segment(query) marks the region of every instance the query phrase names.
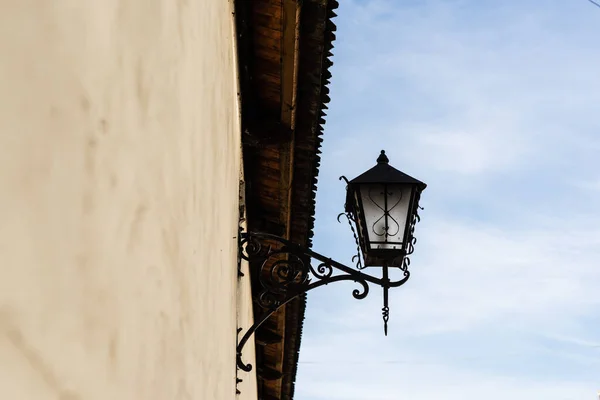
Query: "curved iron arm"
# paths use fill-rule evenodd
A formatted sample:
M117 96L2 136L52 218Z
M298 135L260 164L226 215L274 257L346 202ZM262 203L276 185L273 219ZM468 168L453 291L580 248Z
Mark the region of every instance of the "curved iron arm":
M295 298L307 292L330 283L344 281L352 281L360 284L361 288L353 290L352 294L355 299L363 299L369 294L369 283L381 286L384 290L384 329L387 335L387 320L389 316L389 308L387 302L387 293L389 288L402 286L410 277L407 265L403 262L399 263L399 268L403 273L403 278L392 282L388 276L388 266L383 266L383 278L378 278L364 273L275 235L264 233L244 232L239 235L239 251L240 257L248 261L257 261L262 263L258 273L258 278L263 289L258 293L258 304L265 310L261 315L242 337L237 346L237 366L242 370L248 372L252 370L252 365L243 363L242 356L243 347L260 326L277 310ZM315 269L311 264L311 258L320 262Z

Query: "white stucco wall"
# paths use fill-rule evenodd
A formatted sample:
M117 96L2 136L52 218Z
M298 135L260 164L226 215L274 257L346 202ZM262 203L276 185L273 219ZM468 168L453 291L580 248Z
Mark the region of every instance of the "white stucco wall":
M240 134L232 7L226 0L51 0L0 0L0 293L0 399L13 400L153 400L215 400L235 398L236 313L250 306L249 299L236 299L236 245L240 159ZM255 392L245 391L242 399L255 399Z

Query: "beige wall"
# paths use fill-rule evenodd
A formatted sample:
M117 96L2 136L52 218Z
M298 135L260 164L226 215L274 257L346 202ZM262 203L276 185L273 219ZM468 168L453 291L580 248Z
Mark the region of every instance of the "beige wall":
M246 343L243 349L242 356L242 361L247 364L250 363L254 369L248 373L238 369L238 376L242 381L238 383L238 387L240 394L238 397L239 400L252 400L256 399L257 391L256 373L255 352L255 343L252 336ZM249 307L249 299L251 299L251 285L249 277L250 273L248 263L243 261L241 270L245 277L240 279L240 283L238 286L238 325L242 330L239 335L240 340L243 336L253 324L253 316L252 307Z
M211 400L235 398L236 312L248 316L249 299L237 299L236 245L240 159L240 134L231 4L224 0L0 0L0 400L63 400L178 399ZM256 396L245 390L244 399Z

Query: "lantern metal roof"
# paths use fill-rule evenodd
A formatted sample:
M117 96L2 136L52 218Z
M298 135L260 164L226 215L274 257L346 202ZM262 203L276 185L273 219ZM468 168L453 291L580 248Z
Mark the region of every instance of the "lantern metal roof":
M349 183L379 183L383 184L390 183L395 183L416 184L420 190L424 190L427 185L423 182L404 173L389 165L389 160L383 149L377 160L377 165L350 181Z
M389 165L389 160L383 149L377 159L377 164L372 168L353 179L348 182L350 186L357 184L413 184L418 187L419 191L423 191L427 186L425 183L404 173ZM352 204L348 196L352 196L352 191L350 190L347 195L346 207L346 211L349 211L348 207Z

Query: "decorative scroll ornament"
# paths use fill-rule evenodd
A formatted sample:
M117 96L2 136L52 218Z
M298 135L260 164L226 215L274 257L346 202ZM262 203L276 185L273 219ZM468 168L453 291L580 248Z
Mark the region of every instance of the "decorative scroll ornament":
M353 216L350 212L345 212L339 214L337 218L338 222L342 223L341 222L340 217L345 216L347 220L355 240L356 248L356 255L352 256L352 261L358 269L364 269L365 267L363 266L360 247L361 248L360 242L355 227L357 225L356 221ZM339 180L344 180L347 184L349 183L348 179L344 176L340 176Z
M391 213L400 203L402 199L402 193L401 191L397 201L390 207L386 207L378 202L374 199L372 193L374 189L370 188L368 194L368 198L375 206L381 210L382 214L380 218L375 221L372 225L371 230L376 236L383 237L387 240L389 236L396 236L401 229L400 225L397 220L393 217ZM379 232L375 229L379 225L379 222L385 218L386 223ZM380 192L381 195L389 196L393 196L393 192L391 192L386 188L384 192ZM391 233L390 233L389 221L393 222L392 229Z
M242 232L240 236L239 247L241 258L248 261L260 263L258 278L262 288L257 295L258 303L264 310L255 322L241 338L237 347L237 365L242 371L252 371L252 366L243 362L242 353L245 344L254 333L276 310L295 298L314 289L334 282L347 281L355 282L359 287L352 290L352 297L359 300L366 298L369 292L369 284L374 284L384 288L384 307L387 307L387 290L392 287L398 287L404 284L410 277L409 271L404 268L402 278L392 282L387 275L387 266L384 267L384 278L378 278L364 273L333 260L311 250L295 244L278 236L264 233ZM315 268L311 263L311 259L319 262ZM389 317L389 306L383 320Z
M344 213L340 213L337 218L338 222L341 222L340 219L343 215L347 220L354 237L356 245L356 249L357 253L352 257L352 261L359 270L365 268L363 265L360 250L360 243L358 237L354 228L355 223L354 219L350 213L346 212Z

